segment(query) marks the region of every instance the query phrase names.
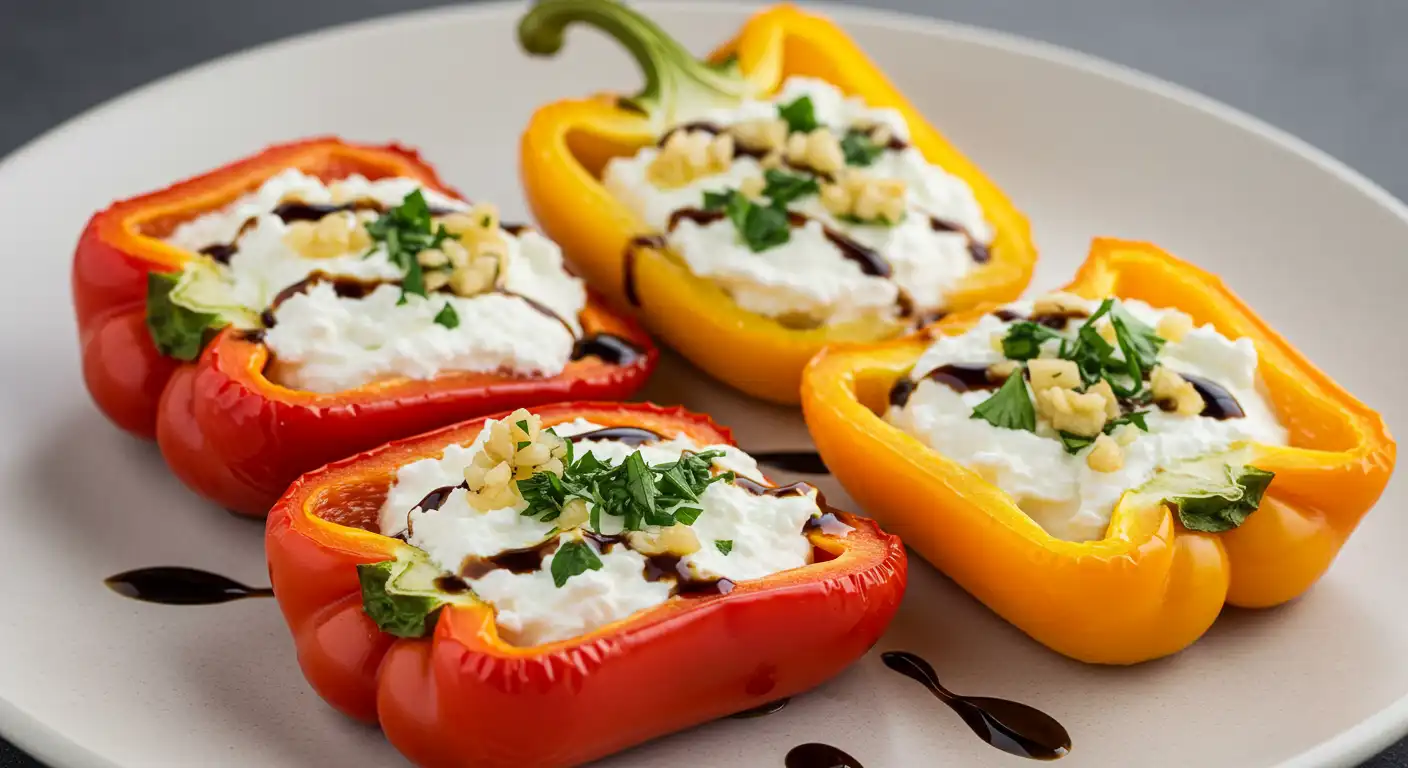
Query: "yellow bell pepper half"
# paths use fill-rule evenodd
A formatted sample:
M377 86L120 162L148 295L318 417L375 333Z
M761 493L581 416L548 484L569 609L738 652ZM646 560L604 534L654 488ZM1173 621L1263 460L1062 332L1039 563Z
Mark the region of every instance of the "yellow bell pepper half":
M634 288L638 311L648 328L710 375L753 396L789 405L797 402L802 368L815 353L830 343L881 340L904 332L895 323L861 323L805 329L790 328L773 319L743 310L714 282L694 275L679 258L661 246L632 245L655 233L626 206L607 192L600 180L604 166L612 157L629 156L655 141L663 131L708 109L771 93L789 76L819 77L876 107L893 107L901 112L911 128L911 142L929 161L968 182L996 233L989 261L971 272L947 297L952 309L1015 298L1028 284L1036 257L1027 221L996 186L928 124L844 32L829 21L786 4L761 11L704 63L694 59L654 24L613 0L540 0L520 23L520 41L529 52L548 56L561 48L565 26L585 21L619 39L645 71L646 89L632 98L609 95L552 103L537 110L521 139L521 172L529 205L546 234L559 243L590 284L624 309L628 304L627 280Z
M1248 608L1275 606L1302 594L1324 573L1352 531L1382 493L1395 463L1396 447L1381 417L1318 370L1211 274L1182 262L1150 244L1100 239L1066 291L1088 298L1119 297L1179 309L1231 338L1249 337L1258 349L1261 385L1290 437L1288 446L1249 445L1242 449L1249 465L1275 473L1260 505L1241 526L1221 533L1194 532L1182 527L1162 499L1133 491L1123 494L1103 539L1079 544L1051 537L995 486L876 416L885 406L890 387L911 368L935 334L962 334L993 307L950 316L916 335L876 345L829 350L815 357L804 374L802 410L825 463L849 492L879 522L1001 616L1043 644L1070 657L1090 663L1131 664L1175 653L1196 641L1211 625L1225 603Z

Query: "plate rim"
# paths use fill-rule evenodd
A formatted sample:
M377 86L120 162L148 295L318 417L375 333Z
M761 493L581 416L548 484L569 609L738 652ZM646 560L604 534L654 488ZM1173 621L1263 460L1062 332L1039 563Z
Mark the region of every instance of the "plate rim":
M840 22L862 24L902 33L920 33L993 48L1151 93L1236 127L1307 161L1362 194L1408 226L1408 207L1388 190L1338 158L1283 129L1193 89L1095 55L1010 32L903 11L855 6L829 0L802 0L796 4L816 10ZM361 34L383 27L434 23L437 18L494 16L522 12L525 3L515 0L492 0L468 5L450 5L388 13L285 36L220 55L154 79L105 99L33 137L0 159L0 178L14 172L16 167L87 124L98 121L127 101L212 69L287 48L318 44L323 38ZM1328 765L1357 765L1408 735L1408 694L1402 696L1374 714L1280 763L1278 768L1297 768ZM81 745L0 696L0 735L42 763L83 768L126 768L121 764ZM773 3L741 0L632 0L644 9L749 12Z

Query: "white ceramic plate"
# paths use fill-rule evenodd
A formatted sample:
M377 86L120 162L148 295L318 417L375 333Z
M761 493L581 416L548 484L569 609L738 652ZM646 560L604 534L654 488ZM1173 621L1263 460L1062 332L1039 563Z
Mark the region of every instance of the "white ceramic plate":
M516 136L536 104L639 81L624 53L594 34L578 32L558 60L527 60L513 43L518 5L491 5L419 14L332 30L231 57L139 90L63 126L0 164L0 218L10 274L0 382L0 486L5 493L0 558L7 575L0 643L0 731L44 759L60 766L389 766L403 762L377 731L345 721L305 686L277 610L269 600L177 609L124 600L102 587L102 577L141 565L190 564L262 584L262 526L202 504L167 474L154 448L117 432L91 406L80 382L68 286L70 251L88 214L106 203L246 155L270 142L320 133L412 143L470 196L502 202L509 216L526 213L515 178ZM830 7L922 110L1000 182L1033 219L1043 256L1035 287L1064 282L1096 233L1147 238L1218 272L1317 363L1406 431L1403 288L1408 282L1408 211L1385 193L1312 148L1213 102L1099 61L1013 38L921 19ZM1068 766L1220 766L1352 764L1408 732L1408 565L1404 483L1391 488L1320 585L1296 603L1265 612L1227 611L1207 636L1182 655L1129 669L1087 667L1052 654L1000 620L915 557L907 601L878 650L904 648L924 653L954 690L1023 700L1060 718L1075 740ZM874 652L837 679L765 719L723 721L656 742L608 761L613 766L779 766L788 747L815 739L837 744L869 766L1012 764L1016 760L984 745L920 687L884 669ZM666 361L647 394L711 412L754 450L809 446L797 413L745 401L676 361ZM701 52L730 34L745 15L740 6L670 3L645 8ZM416 107L382 110L379 93ZM835 502L849 503L837 487L822 483Z

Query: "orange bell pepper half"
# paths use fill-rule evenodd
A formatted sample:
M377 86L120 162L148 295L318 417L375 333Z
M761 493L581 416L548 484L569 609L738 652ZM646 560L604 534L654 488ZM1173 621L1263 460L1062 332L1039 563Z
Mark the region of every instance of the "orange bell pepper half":
M1081 544L1052 538L996 486L881 419L890 386L909 371L935 334L961 335L993 306L951 316L915 336L882 344L827 351L809 364L803 385L803 408L808 427L827 465L856 500L909 545L1001 616L1053 650L1087 663L1130 664L1172 654L1193 643L1210 627L1225 603L1250 608L1277 606L1303 593L1325 572L1345 541L1385 488L1397 451L1381 417L1320 372L1215 277L1146 243L1100 239L1066 291L1088 298L1121 297L1179 309L1231 338L1249 337L1258 349L1260 382L1279 420L1289 429L1289 446L1250 445L1248 464L1275 474L1258 507L1241 526L1218 534L1185 530L1162 500L1125 492L1102 539Z
M834 342L879 340L902 332L897 324L856 323L809 329L788 328L774 319L743 310L713 281L696 276L666 248L643 246L635 238L654 234L628 207L608 193L599 179L610 158L633 155L670 127L709 107L727 106L744 97L769 95L789 76L822 78L872 106L896 108L911 127L911 143L931 162L968 183L996 232L989 261L971 272L948 296L949 307L959 309L984 301L1014 300L1029 282L1036 256L1027 221L995 184L933 128L840 28L823 18L784 4L759 12L705 63L694 59L653 23L618 3L607 0L540 0L520 24L520 42L531 54L550 55L561 49L565 27L577 21L597 26L620 41L643 67L646 89L630 100L608 94L550 104L536 111L521 141L521 173L529 205L546 233L560 243L588 281L622 309L634 294L646 326L708 374L753 396L780 403L796 404L802 368L818 350Z
M264 375L269 350L252 337L229 327L212 339L198 358L187 363L159 353L146 324L149 274L178 271L189 261L200 257L163 241L180 223L226 206L290 167L331 182L355 173L371 178L408 177L449 196L458 197L415 152L395 145L375 147L322 138L271 147L257 155L150 194L118 202L92 217L76 249L72 277L85 381L98 408L119 427L141 437L156 438L169 466L192 489L232 511L261 518L288 485L305 471L388 440L513 406L585 398L626 398L643 384L658 354L636 323L613 315L599 299L591 296L579 319L586 335L609 334L622 338L641 353L617 366L592 355L573 360L558 376L542 378L451 372L426 380L394 379L328 395L280 387Z
M493 608L470 597L444 606L426 637L395 637L380 630L364 610L358 565L394 560L412 546L377 533L378 511L400 465L439 454L447 444L471 442L485 425L482 418L383 446L306 474L290 487L268 517L266 547L275 596L295 639L300 664L311 686L334 707L359 720L379 723L393 745L420 766L548 767L580 764L681 729L810 689L840 672L874 644L898 608L906 582L906 556L901 542L866 519L835 513L854 529L842 537L809 532L817 557L813 564L736 585L727 595L681 596L580 636L531 648L509 645L498 635ZM729 432L703 416L646 404L569 403L534 408L545 427L580 417L602 425L643 427L667 437L686 436L701 444L733 443Z

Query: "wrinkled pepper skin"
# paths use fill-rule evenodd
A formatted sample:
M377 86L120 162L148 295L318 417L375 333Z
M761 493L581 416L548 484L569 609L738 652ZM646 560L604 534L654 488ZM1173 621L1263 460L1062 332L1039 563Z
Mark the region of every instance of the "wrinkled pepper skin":
M157 405L167 382L182 362L159 355L144 324L148 273L178 271L192 255L162 241L179 223L209 211L219 209L281 171L292 168L329 180L358 172L371 178L399 176L419 179L429 188L458 197L414 151L395 145L378 147L349 144L333 138L316 138L267 148L259 154L155 192L115 203L91 218L76 248L71 278L82 352L82 367L87 388L101 411L119 427L139 437L156 438Z
M742 74L762 93L771 93L789 76L821 77L871 105L898 109L911 128L911 142L929 161L968 182L996 232L989 262L974 270L949 297L950 307L962 309L980 302L1014 300L1028 283L1037 257L1027 221L992 181L933 128L843 31L828 20L785 4L755 14L735 37L712 54L715 62L735 55ZM619 307L627 308L625 255L633 238L652 231L628 208L609 194L599 179L610 157L630 155L656 140L656 131L644 116L621 106L617 96L604 94L594 98L556 102L537 110L522 138L520 169L528 203L546 233L564 247L585 278ZM694 275L678 257L663 249L635 246L631 278L641 305L635 308L650 330L712 376L755 397L784 404L798 403L801 372L809 358L829 343L874 340L896 333L894 327L831 326L805 330L789 328L772 319L740 309L715 282Z
M482 428L482 418L380 447L309 473L292 485L268 517L266 547L275 595L296 641L299 662L312 687L333 706L360 721L379 723L394 746L421 766L541 767L577 765L681 729L811 689L855 661L877 640L897 610L907 578L903 544L868 520L837 513L855 529L841 539L812 534L814 544L835 558L738 585L727 595L678 598L576 638L535 647L514 647L499 639L491 607L479 604L445 606L431 635L402 640L383 634L363 610L356 564L393 559L402 542L375 533L377 513L399 465L438 454L447 443L471 441ZM701 443L732 443L730 433L702 416L646 404L585 404L536 407L545 426L581 417L606 426L641 426L668 436L686 435Z
M158 354L144 323L148 271L176 271L193 255L160 241L180 222L230 203L284 169L295 168L330 180L358 172L371 178L402 176L419 179L429 187L458 198L414 152L396 146L372 147L348 144L335 139L315 139L271 148L258 155L159 192L115 204L93 218L79 245L72 275L82 344L85 379L96 404L115 424L140 437L154 437L173 472L197 493L234 512L261 518L297 476L328 462L391 440L466 418L519 406L585 398L627 398L643 383L656 363L657 351L636 323L613 316L594 295L579 317L585 333L607 332L628 340L643 353L634 361L617 367L592 356L572 362L556 377L526 378L452 371L428 380L394 379L328 395L284 388L264 376L269 350L233 328L218 333L196 361L185 363Z
M1290 436L1289 447L1255 445L1250 463L1276 474L1260 506L1241 527L1219 534L1187 531L1163 505L1138 507L1121 500L1104 539L1081 544L1054 539L1029 518L1002 491L877 417L895 380L909 370L934 334L961 334L991 307L951 316L915 336L881 345L830 351L818 356L806 371L802 406L811 433L826 463L853 497L906 543L1001 616L1053 650L1088 663L1131 664L1175 653L1200 638L1226 604L1249 608L1273 607L1301 595L1324 573L1361 518L1378 499L1392 472L1397 449L1381 417L1318 370L1211 274L1180 261L1149 244L1101 238L1067 290L1088 298L1116 296L1184 310L1199 324L1210 323L1225 336L1252 338L1258 350L1263 388Z

